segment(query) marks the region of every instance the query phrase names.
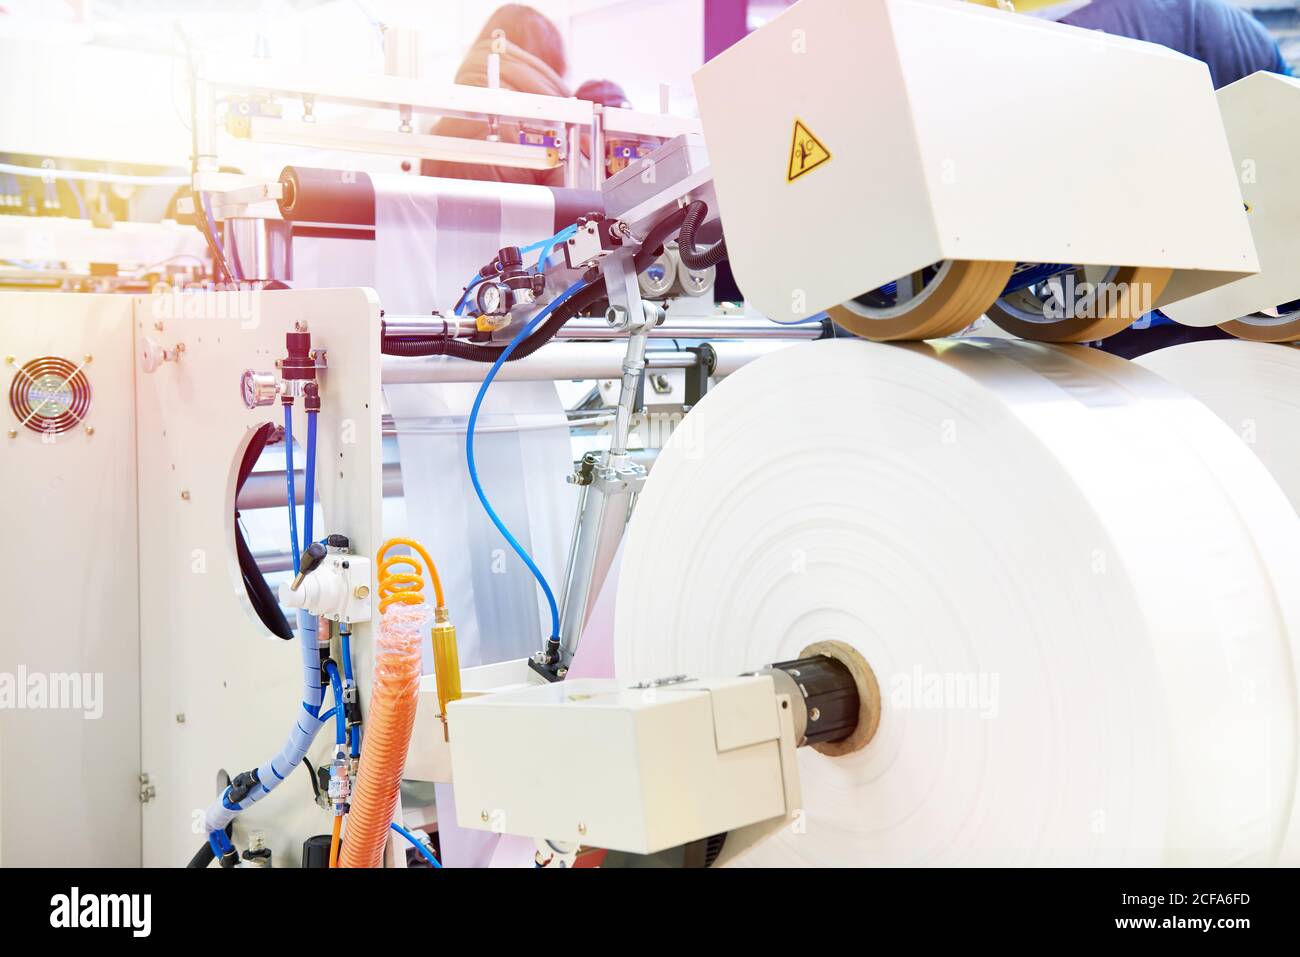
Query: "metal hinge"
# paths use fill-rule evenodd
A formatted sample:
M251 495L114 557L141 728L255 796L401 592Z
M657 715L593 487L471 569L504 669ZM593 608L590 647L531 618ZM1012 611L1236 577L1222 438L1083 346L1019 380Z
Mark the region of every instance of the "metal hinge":
M154 785L150 783L149 775L145 772L141 772L138 777L139 785L139 799L142 804L147 803L151 800L156 797L156 789Z

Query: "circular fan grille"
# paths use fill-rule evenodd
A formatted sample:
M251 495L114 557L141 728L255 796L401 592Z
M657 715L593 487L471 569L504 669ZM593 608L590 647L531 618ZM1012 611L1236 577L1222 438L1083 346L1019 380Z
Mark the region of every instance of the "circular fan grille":
M61 433L73 428L84 419L91 405L91 386L80 368L67 359L56 356L46 356L33 359L23 364L15 374L9 389L9 405L21 424L38 433Z

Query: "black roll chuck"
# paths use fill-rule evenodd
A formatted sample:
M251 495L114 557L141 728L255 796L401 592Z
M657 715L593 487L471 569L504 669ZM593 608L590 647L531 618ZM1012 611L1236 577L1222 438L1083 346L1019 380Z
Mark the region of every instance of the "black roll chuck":
M850 736L857 727L860 715L860 697L856 682L848 667L838 659L825 655L816 656L772 664L766 671L770 673L780 672L794 683L802 703L805 720L800 745L842 740ZM778 692L783 684L788 685L785 679L778 681ZM800 702L795 702L798 715Z

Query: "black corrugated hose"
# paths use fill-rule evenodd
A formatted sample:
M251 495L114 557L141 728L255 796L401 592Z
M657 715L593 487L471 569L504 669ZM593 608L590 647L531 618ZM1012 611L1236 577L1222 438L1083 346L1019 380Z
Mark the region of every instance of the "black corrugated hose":
M697 200L689 204L678 236L678 250L682 263L692 270L705 270L716 265L727 257L725 237L708 249L702 250L695 248L695 233L707 214L708 208L706 203Z

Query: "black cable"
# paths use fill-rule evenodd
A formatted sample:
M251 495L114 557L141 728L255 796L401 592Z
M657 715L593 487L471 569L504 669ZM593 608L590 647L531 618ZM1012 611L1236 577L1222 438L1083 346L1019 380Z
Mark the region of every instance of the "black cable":
M705 270L716 265L727 257L725 237L706 250L697 249L695 245L695 233L708 211L707 203L698 200L689 204L678 235L678 251L682 263L692 270Z
M192 201L194 206L196 222L204 237L215 266L224 276L227 283L231 285L236 285L232 273L226 263L223 253L217 245L204 209L200 195L191 188Z
M634 266L638 274L644 272L663 252L664 244L683 226L690 206L676 208L658 221L648 232L634 258Z
M206 869L215 857L215 854L209 841L205 841L200 848L186 865L186 869ZM225 827L225 831L228 838L233 834L233 821Z
M206 869L215 856L210 843L205 841L200 848L186 865L186 869Z
M304 756L302 763L309 774L315 798L319 800L321 794L316 772L308 759Z
M234 514L234 527L237 558L245 591L254 610L268 631L283 640L292 640L294 634L280 607L277 596L271 590L244 536L239 513L237 509ZM270 423L265 423L256 432L246 448L238 470L235 494L237 499L276 427Z

